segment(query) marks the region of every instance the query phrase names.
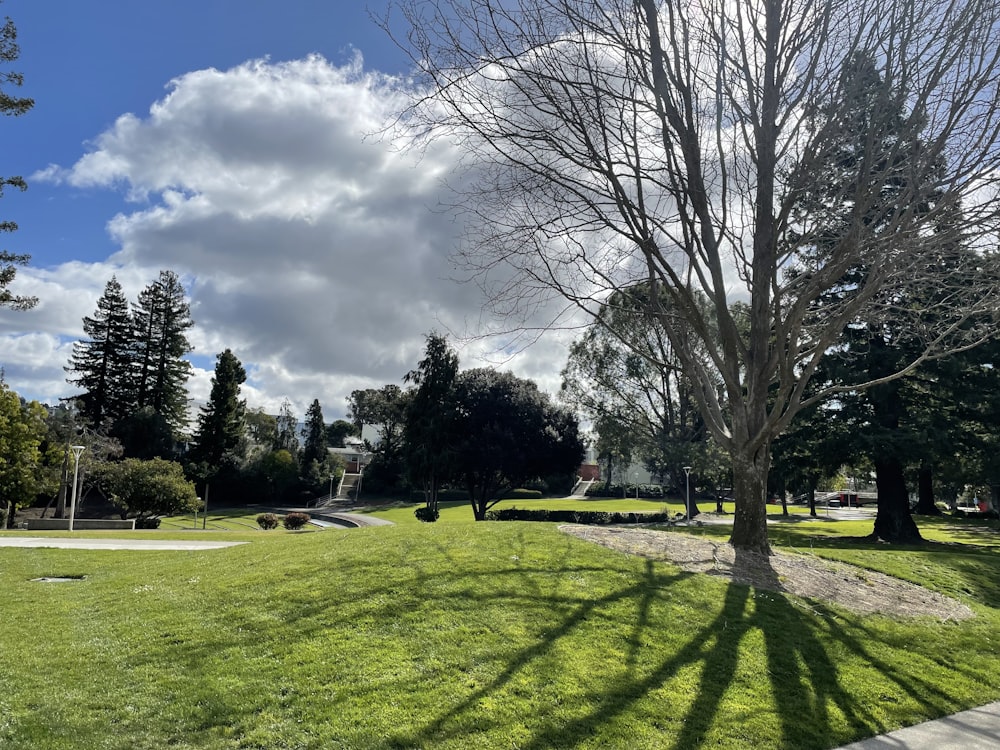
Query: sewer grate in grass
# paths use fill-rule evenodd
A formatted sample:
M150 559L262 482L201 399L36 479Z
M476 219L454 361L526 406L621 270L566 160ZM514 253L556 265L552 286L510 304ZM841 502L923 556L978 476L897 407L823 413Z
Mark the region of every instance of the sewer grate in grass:
M85 580L86 576L84 575L75 575L73 576L46 576L30 579L32 582L55 583L80 581Z

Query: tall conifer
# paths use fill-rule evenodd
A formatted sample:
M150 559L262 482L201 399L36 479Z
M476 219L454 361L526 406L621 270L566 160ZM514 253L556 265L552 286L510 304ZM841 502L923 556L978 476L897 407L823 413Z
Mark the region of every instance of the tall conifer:
M107 423L114 423L129 415L135 408L133 373L133 326L128 304L117 278L112 276L99 300L94 315L83 319L83 329L88 338L75 343L67 371L76 375L67 380L85 391L77 397L81 413L92 426L99 429Z

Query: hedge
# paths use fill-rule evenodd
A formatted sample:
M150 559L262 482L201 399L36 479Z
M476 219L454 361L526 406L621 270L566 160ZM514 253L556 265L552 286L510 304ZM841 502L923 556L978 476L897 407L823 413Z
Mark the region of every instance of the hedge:
M486 520L499 521L537 521L571 523L591 525L630 524L643 523L669 523L673 519L669 513L616 512L530 509L509 508L487 511Z

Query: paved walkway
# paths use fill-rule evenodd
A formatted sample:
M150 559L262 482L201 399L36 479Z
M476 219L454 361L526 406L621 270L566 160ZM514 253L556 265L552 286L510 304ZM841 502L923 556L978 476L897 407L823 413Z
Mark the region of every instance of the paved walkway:
M1000 747L1000 701L925 723L853 743L835 750L995 750Z
M26 537L0 535L0 546L7 547L106 550L163 550L186 551L224 548L248 543L240 542L198 541L139 539L135 540L102 538Z

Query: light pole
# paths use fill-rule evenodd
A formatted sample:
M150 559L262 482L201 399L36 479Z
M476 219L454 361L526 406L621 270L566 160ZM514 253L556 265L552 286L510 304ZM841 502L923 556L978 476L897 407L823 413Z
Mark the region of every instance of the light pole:
M686 504L685 502L687 520L691 520L690 507L690 472L692 468L691 466L685 466L683 468L686 474Z
M328 498L328 503L332 503L333 495L333 487L334 475L330 473L330 488Z
M85 446L79 445L75 445L70 447L74 455L74 470L71 499L69 522L69 531L74 531L75 510L77 502L78 475L79 461L81 454L85 450Z

